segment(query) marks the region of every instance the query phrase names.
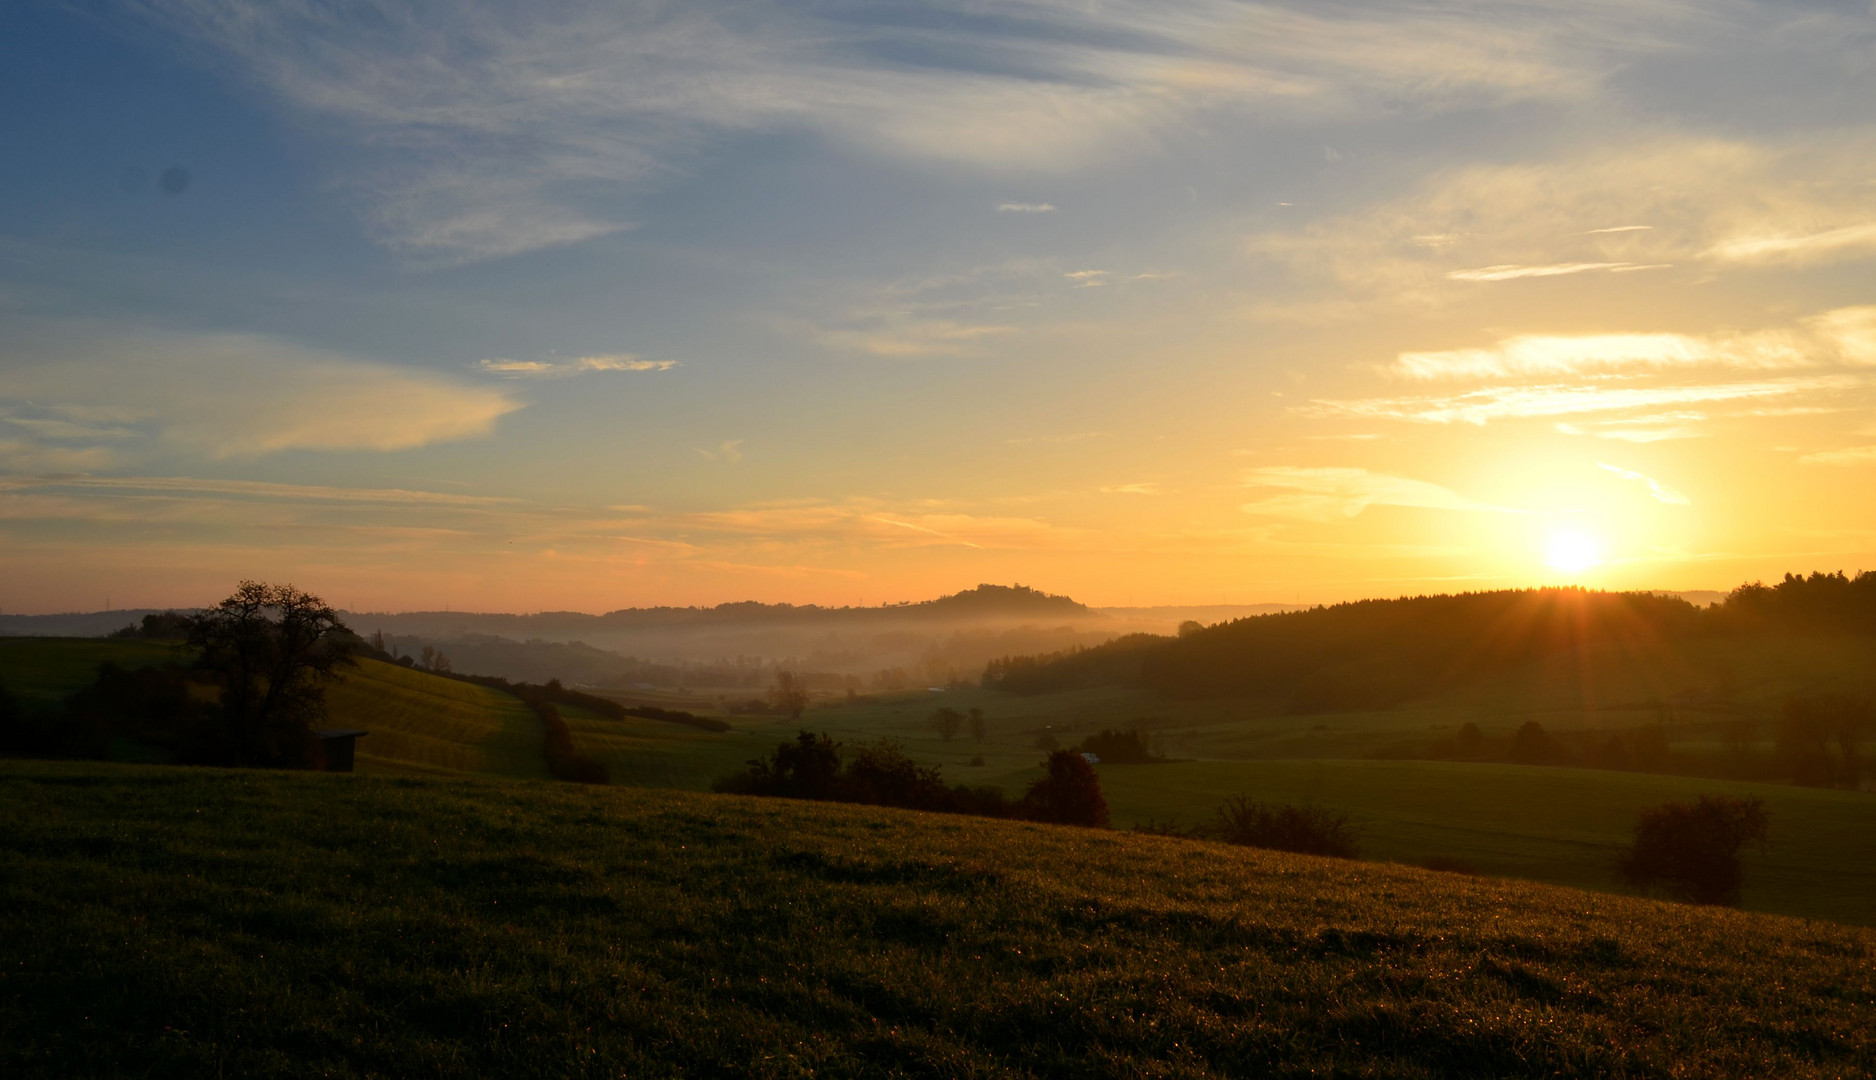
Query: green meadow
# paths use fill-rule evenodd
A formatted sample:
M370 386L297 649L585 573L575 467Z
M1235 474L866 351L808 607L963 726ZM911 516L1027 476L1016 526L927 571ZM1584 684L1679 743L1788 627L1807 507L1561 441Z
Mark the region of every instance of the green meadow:
M1229 796L1320 805L1352 819L1367 858L1608 891L1615 887L1611 868L1642 807L1720 792L1761 797L1771 810L1772 843L1747 854L1747 909L1876 926L1876 794L1586 769L1424 761L1366 760L1362 751L1408 731L1451 727L1465 714L1507 731L1563 677L1551 666L1517 673L1464 708L1449 700L1371 714L1277 716L1236 701L1173 702L1132 690L1104 689L1025 697L973 689L915 692L817 704L797 723L774 717L730 717L734 728L720 734L651 719L610 720L570 706L562 709L579 751L605 764L615 785L701 790L806 726L851 743L891 738L919 761L937 765L950 783L993 784L1014 794L1036 776L1038 737L1056 737L1065 745L1098 728L1143 722L1181 761L1158 765L1098 767L1118 827L1168 821L1195 825ZM371 731L358 745L358 770L381 775L546 777L539 723L521 702L505 692L365 659L327 690L332 725ZM0 671L29 673L20 682L51 698L84 684L99 661L161 663L177 657L172 646L124 640L0 639ZM1758 701L1819 673L1772 659L1735 681L1732 692ZM941 739L926 720L939 705L986 712L986 739ZM1579 714L1608 722L1620 709ZM1850 642L1832 664L1855 660ZM1612 675L1598 685L1629 691Z
M0 637L0 683L12 694L30 702L54 702L93 680L99 664L107 660L127 669L157 666L187 658L181 643L135 639L96 639L61 637Z
M0 763L0 1071L12 1076L948 1076L1835 1077L1876 1071L1876 933L1857 928L1370 863L1339 862L1127 833L678 792L485 779L435 779L18 761Z
M370 659L361 659L326 691L331 726L369 731L357 746L357 768L366 772L402 774L475 774L524 778L545 778L548 774L543 754L539 722L520 700L500 691Z
M1176 821L1191 825L1210 815L1224 798L1239 795L1275 802L1316 804L1347 816L1358 831L1364 857L1419 865L1442 864L1481 874L1522 878L1588 889L1615 889L1612 866L1645 807L1710 793L1762 798L1770 811L1771 840L1764 850L1747 849L1743 907L1876 926L1876 794L1582 769L1444 762L1298 761L1205 762L1098 767L1117 825Z

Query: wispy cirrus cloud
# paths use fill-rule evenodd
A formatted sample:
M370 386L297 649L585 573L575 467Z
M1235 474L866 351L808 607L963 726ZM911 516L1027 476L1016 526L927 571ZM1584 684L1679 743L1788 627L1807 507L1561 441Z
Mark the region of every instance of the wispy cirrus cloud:
M1758 264L1812 264L1876 257L1876 192L1867 181L1868 163L1876 154L1876 129L1833 130L1827 138L1797 134L1781 141L1728 140L1657 133L1591 149L1572 147L1554 159L1456 166L1434 172L1405 193L1296 228L1260 232L1247 239L1250 253L1282 262L1305 278L1327 279L1366 303L1423 305L1450 300L1461 285L1655 270L1683 264L1711 270ZM1589 226L1614 220L1633 224Z
M1003 202L996 205L996 212L1003 213L1045 214L1055 212L1057 208L1053 204L1045 203Z
M891 547L929 547L956 546L982 550L1053 548L1080 534L1078 530L1052 525L1038 519L973 513L948 507L856 497L842 500L777 502L713 511L659 515L652 520L661 529L679 531L694 539L705 537L755 539L793 545L846 544L853 543Z
M1646 373L1705 367L1741 370L1790 370L1838 366L1855 367L1876 366L1876 305L1838 309L1803 320L1797 325L1747 333L1690 334L1672 333L1526 334L1503 339L1490 347L1403 353L1387 369L1390 374L1415 380L1492 379Z
M1798 234L1781 234L1747 233L1730 237L1714 245L1708 253L1720 260L1742 262L1778 262L1799 264L1827 261L1850 255L1876 253L1876 220L1870 220L1821 231Z
M1701 433L1696 425L1709 419L1707 413L1695 410L1678 410L1662 413L1610 417L1574 422L1558 422L1555 429L1565 434L1642 444L1698 437Z
M962 355L973 351L987 339L1018 333L1018 327L1002 324L964 322L953 319L909 316L899 312L858 319L846 327L818 329L815 335L822 344L845 351L853 351L884 358L903 359Z
M394 451L487 435L499 418L523 406L505 393L416 368L377 362L249 334L181 334L146 331L117 337L78 333L42 344L0 374L0 407L27 420L14 426L32 434L36 443L73 453L89 442L121 460L156 445L216 459L260 456L289 450Z
M1808 465L1837 466L1856 466L1876 464L1876 446L1865 445L1807 453L1799 457L1800 463Z
M1355 517L1372 505L1470 512L1516 513L1521 511L1471 499L1435 483L1357 468L1269 466L1247 470L1243 481L1249 487L1281 489L1285 492L1241 505L1245 513L1318 522L1330 522Z
M1303 415L1318 418L1347 417L1396 420L1428 424L1486 424L1496 420L1555 417L1658 409L1679 405L1788 400L1796 398L1827 399L1843 392L1871 388L1870 379L1856 374L1790 376L1778 379L1665 386L1622 386L1551 384L1477 389L1456 394L1314 401L1296 410Z
M178 476L131 476L68 476L0 478L0 490L77 491L133 496L150 495L178 498L205 497L315 503L340 503L373 506L441 507L496 510L521 506L521 499L395 488L366 488Z
M1685 494L1658 481L1642 473L1606 463L1598 462L1599 467L1624 479L1642 483L1647 487L1652 497L1660 502L1672 505L1690 505L1690 500Z
M539 378L558 378L583 374L607 372L664 372L680 366L679 361L645 359L632 354L602 354L566 360L521 360L497 358L480 360L473 366L486 373L508 377Z
M711 143L744 133L806 131L870 152L994 170L1064 170L1138 148L1213 111L1254 109L1291 117L1348 115L1371 109L1437 109L1521 100L1583 98L1628 54L1666 47L1667 29L1686 17L1677 4L1601 5L1578 19L1463 0L1392 9L1196 0L1174 7L1134 0L1092 6L1055 0L1017 0L992 12L959 0L930 0L902 20L871 20L862 1L807 6L562 4L548 12L494 0L433 5L386 0L365 20L348 8L309 4L254 5L236 0L121 0L112 7L194 44L219 70L238 65L255 84L357 146L352 180L383 243L412 254L474 260L589 239L631 226L607 194L669 184Z
M694 448L695 452L707 461L719 461L732 466L738 465L744 459L745 455L741 448L744 439L734 439L719 443L714 449Z
M1556 277L1595 272L1621 273L1670 268L1672 264L1663 263L1645 264L1622 262L1575 262L1540 265L1503 264L1485 267L1449 271L1444 275L1448 280L1490 282L1534 278Z

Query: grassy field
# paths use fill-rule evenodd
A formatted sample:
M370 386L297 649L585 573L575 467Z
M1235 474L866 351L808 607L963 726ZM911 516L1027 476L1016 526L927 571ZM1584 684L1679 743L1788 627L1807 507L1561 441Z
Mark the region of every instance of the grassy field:
M0 762L0 1070L10 1076L977 1076L1810 1077L1868 1075L1876 1068L1876 935L1866 930L1379 865L1320 860L1126 834L833 806L572 785Z
M1590 770L1430 762L1356 761L1258 761L1098 767L1117 825L1176 820L1191 825L1209 816L1224 798L1237 795L1278 802L1317 804L1348 816L1360 831L1364 856L1419 865L1435 859L1450 860L1479 873L1524 878L1590 889L1613 889L1613 859L1629 841L1640 809L1667 801L1721 793L1761 798L1770 810L1771 840L1765 852L1748 851L1745 906L1751 909L1876 926L1876 794Z
M371 733L357 743L357 769L367 773L414 774L473 774L526 778L547 777L540 722L520 700L500 691L369 659L361 659L326 691L331 726L357 728Z
M749 759L768 755L781 736L770 723L738 727L724 733L710 732L669 722L631 717L616 721L570 705L558 709L568 724L577 751L605 765L612 784L666 788L706 790L714 778L739 770Z
M858 733L875 732L916 739L925 737L922 718L941 705L982 708L991 723L986 758L1012 748L1027 750L1043 733L1069 739L1106 727L1144 726L1173 756L1216 759L1363 758L1408 741L1450 736L1466 723L1475 723L1489 735L1507 735L1529 720L1555 731L1610 731L1668 720L1670 738L1683 741L1685 752L1710 746L1715 725L1739 716L1771 718L1787 696L1836 691L1876 698L1876 639L1853 637L1697 640L1645 651L1604 646L1545 659L1391 709L1286 715L1276 702L1254 698L1176 699L1129 687L1105 687L1028 696L969 689L884 695L856 705L832 701L813 709L811 718ZM962 744L943 749L971 754Z
M1876 795L1588 770L1452 763L1342 759L1341 730L1353 741L1425 723L1446 704L1385 716L1363 729L1361 717L1245 717L1232 702L1173 703L1203 746L1221 754L1248 747L1246 760L1202 760L1151 766L1101 766L1116 824L1203 819L1228 795L1319 804L1353 818L1369 857L1418 865L1441 858L1483 873L1606 890L1613 887L1610 866L1642 807L1716 791L1764 797L1772 811L1772 844L1748 857L1748 908L1876 926ZM733 731L718 734L649 719L612 720L564 707L577 749L606 765L614 784L701 790L807 725L850 743L895 738L918 760L940 765L948 781L998 785L1015 794L1037 773L1036 736L1056 731L1064 744L1100 726L1166 714L1165 703L1131 691L1095 690L1028 699L970 689L937 694L923 691L814 707L799 724L770 717L738 717ZM483 775L535 778L546 776L538 722L519 701L501 692L367 659L328 690L332 724L371 731L357 746L360 772L398 775ZM168 647L135 641L0 638L0 668L54 695L83 684L104 655L123 663L168 660ZM925 721L938 704L986 710L989 732L984 742L941 739ZM1307 761L1261 757L1258 732L1266 740L1320 755ZM1533 682L1502 692L1503 701L1530 700L1548 682L1527 671ZM1182 731L1169 719L1159 731Z
M99 665L107 660L127 669L160 666L186 657L181 643L135 639L109 639L0 637L0 684L17 697L38 702L56 701L94 680Z

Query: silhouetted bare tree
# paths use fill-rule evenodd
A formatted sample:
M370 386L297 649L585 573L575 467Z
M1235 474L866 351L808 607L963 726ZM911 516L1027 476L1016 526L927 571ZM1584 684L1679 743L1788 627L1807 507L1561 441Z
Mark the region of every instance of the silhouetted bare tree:
M810 699L805 682L792 672L778 670L774 683L769 692L769 702L773 708L788 715L793 720L798 720Z
M243 581L233 595L191 620L189 642L200 650L197 668L210 676L219 687L219 700L200 753L218 763L293 767L311 763L310 729L326 715L322 689L341 665L349 664L352 635L324 600L290 586Z

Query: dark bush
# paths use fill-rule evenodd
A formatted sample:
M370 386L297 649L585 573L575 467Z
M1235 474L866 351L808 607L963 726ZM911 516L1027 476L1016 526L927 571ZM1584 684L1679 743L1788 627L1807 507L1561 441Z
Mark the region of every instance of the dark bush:
M1104 728L1099 732L1084 738L1077 748L1084 753L1093 753L1102 763L1121 764L1138 764L1159 762L1164 759L1152 753L1145 738L1138 729L1118 730Z
M0 686L0 753L12 755L60 757L102 757L109 735L101 730L75 729L61 710L33 707L21 702Z
M1837 693L1785 699L1773 731L1781 763L1794 782L1804 785L1857 787L1860 776L1859 747L1866 733L1876 726L1876 712L1867 700Z
M1058 749L1051 753L1045 763L1046 775L1032 783L1021 802L1021 815L1030 820L1104 828L1110 824L1109 812L1096 772L1079 752Z
M1359 854L1353 830L1345 818L1318 807L1263 803L1241 796L1227 799L1219 808L1212 823L1202 831L1213 838L1232 844L1351 859Z
M1096 777L1079 755L1061 751L1058 757L1071 758L1087 773L1082 780L1092 785L1091 795L1074 776L1063 781L1059 767L1031 788L1031 797L1013 804L998 787L958 785L947 789L937 769L912 762L896 744L882 742L859 746L848 760L830 736L802 730L792 742L781 743L768 758L751 760L743 771L720 778L712 784L716 792L868 804L918 810L1008 818L1023 818L1071 824L1107 824L1106 808Z
M570 729L554 704L550 701L536 697L525 701L542 722L544 731L544 754L550 773L557 779L586 784L606 784L609 778L605 765L578 752L573 743Z
M1646 892L1658 887L1678 898L1697 904L1737 906L1744 877L1738 852L1749 841L1763 845L1768 835L1769 817L1761 800L1724 796L1702 796L1694 803L1670 803L1643 811L1636 827L1634 846L1617 861L1617 874L1625 884Z
M1526 721L1514 734L1508 756L1508 761L1525 764L1543 764L1552 762L1559 756L1557 747L1543 726L1535 721Z
M861 746L847 764L838 784L842 801L934 811L950 811L955 809L957 799L943 781L935 768L919 765L907 757L899 747L887 742Z
M720 792L818 800L833 799L842 763L839 745L824 733L817 735L804 729L800 731L794 741L781 743L768 759L751 759L744 771L721 778L713 784L713 789Z
M80 756L104 757L110 739L127 739L148 747L168 750L188 762L222 764L228 757L227 745L239 737L221 730L230 718L192 693L187 671L172 667L125 670L108 661L100 665L96 681L69 696L63 705L64 722L70 730L98 740L94 751Z

